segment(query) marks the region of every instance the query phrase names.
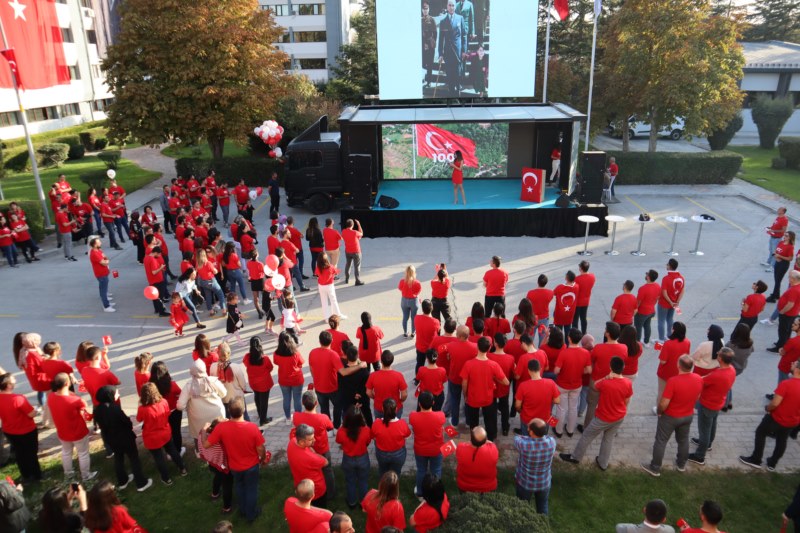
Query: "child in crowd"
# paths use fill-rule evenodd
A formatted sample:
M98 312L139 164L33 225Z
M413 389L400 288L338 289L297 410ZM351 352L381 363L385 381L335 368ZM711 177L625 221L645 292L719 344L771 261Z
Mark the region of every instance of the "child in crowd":
M134 374L136 390L137 390L137 395L141 396L141 392L142 386L150 380L150 368L152 363L153 357L150 352L144 352L134 358L135 369Z
M303 321L297 314L295 300L290 296L285 298L282 314L283 318L283 328L293 339L298 345L302 345L302 341L299 340L299 334L305 333L305 330L301 329L299 324Z
M175 336L183 337L183 329L186 323L188 323L188 308L178 292L174 292L171 297L170 320L170 324L175 328Z
M226 330L228 334L223 341L227 342L231 338L235 336L237 341L237 346L243 345L239 331L243 328L243 322L244 314L238 310L238 295L234 292L229 292L226 297L227 309L227 317Z
M60 359L62 352L62 348L58 342L51 341L46 343L42 348L45 356L41 363L41 368L47 378L47 382L51 385L55 377L58 373L66 373L70 378L71 383L74 383L73 370L72 366L68 363Z

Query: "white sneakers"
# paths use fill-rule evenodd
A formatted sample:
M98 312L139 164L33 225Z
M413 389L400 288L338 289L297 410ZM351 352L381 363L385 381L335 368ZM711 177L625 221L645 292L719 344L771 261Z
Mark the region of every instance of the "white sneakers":
M766 318L759 321L761 324L773 326L776 323L769 318Z
M243 304L248 305L252 303L252 300L248 299L244 299L243 302Z
M111 313L117 312L116 311L114 307L110 305L109 307L104 308L104 312Z

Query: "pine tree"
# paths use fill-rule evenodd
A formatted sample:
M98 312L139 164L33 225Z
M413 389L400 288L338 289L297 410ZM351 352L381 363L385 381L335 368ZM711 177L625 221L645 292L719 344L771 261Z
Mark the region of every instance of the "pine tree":
M754 4L752 13L748 18L752 25L743 37L748 41L764 41L775 40L791 42L800 42L800 0L757 0Z
M364 95L371 95L378 94L378 70L376 16L375 0L363 0L361 11L351 16L351 27L356 34L355 40L349 44L342 45L337 59L338 65L332 69L335 77L329 83L326 90L326 94L331 97L347 103L361 103Z

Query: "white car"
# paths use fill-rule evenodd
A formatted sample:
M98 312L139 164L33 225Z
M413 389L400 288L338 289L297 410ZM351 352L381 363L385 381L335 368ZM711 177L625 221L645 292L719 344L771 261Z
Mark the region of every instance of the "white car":
M629 127L628 136L629 140L634 138L649 137L651 129L650 124L637 120L636 116L632 115L629 119ZM677 140L681 139L684 133L684 120L678 117L674 123L662 127L659 132L659 136L667 136L672 140ZM621 125L618 121L609 123L608 130L609 135L617 137L622 137L622 129Z

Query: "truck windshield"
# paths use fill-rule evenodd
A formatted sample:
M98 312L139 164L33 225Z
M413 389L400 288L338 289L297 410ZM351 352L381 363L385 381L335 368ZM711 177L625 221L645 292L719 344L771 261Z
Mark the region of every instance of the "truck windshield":
M322 167L322 151L291 151L289 159L291 170L299 170L309 168Z

